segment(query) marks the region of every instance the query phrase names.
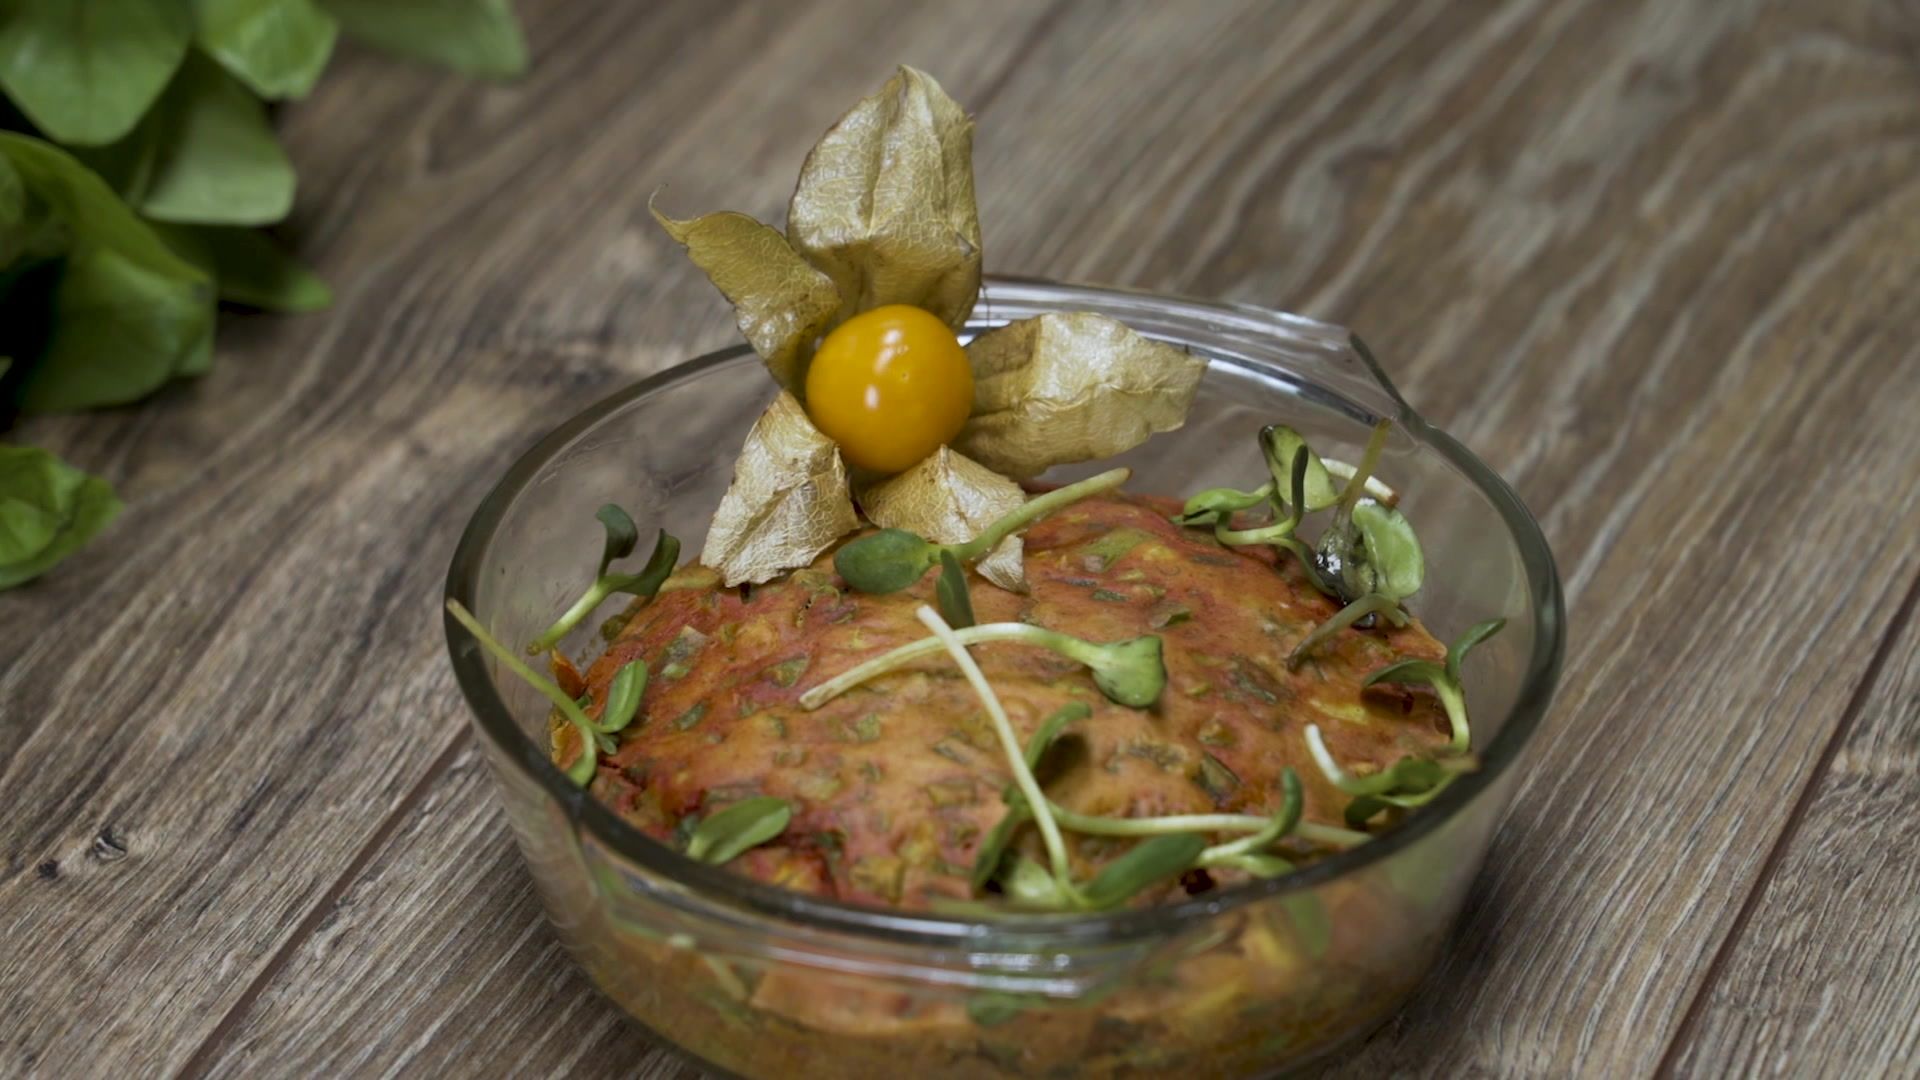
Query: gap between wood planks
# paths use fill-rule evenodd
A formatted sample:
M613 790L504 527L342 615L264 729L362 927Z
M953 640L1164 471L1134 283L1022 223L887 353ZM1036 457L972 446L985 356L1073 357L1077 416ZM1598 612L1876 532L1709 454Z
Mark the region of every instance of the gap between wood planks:
M431 764L377 828L336 879L310 909L181 1067L178 1077L200 1077L206 1075L236 1028L245 1020L252 1007L353 886L375 856L382 850L456 759L464 741L471 737L463 724L451 736ZM1067 11L1068 0L1055 0L1010 52L1006 63L977 98L974 116L984 113L1007 86L1039 45L1051 34Z
M1846 742L1863 707L1880 680L1884 666L1903 630L1913 617L1920 598L1920 573L1916 573L1873 653L1842 714L1790 810L1727 931L1723 937L1655 1069L1654 1077L1676 1077L1678 1063L1692 1039L1725 967L1763 899L1768 885L1798 834L1813 802L1830 776L1837 753Z

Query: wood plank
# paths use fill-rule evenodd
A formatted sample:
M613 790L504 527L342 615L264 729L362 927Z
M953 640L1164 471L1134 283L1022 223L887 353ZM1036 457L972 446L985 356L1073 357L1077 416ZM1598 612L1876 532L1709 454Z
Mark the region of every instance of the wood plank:
M514 455L553 422L625 382L731 339L726 309L645 214L646 195L666 179L701 177L701 198L771 214L785 199L759 177L789 172L814 135L919 40L941 41L970 26L973 44L951 51L983 83L1042 11L1014 1L882 18L884 7L686 3L522 5L538 64L526 81L490 87L348 51L314 99L288 110L286 136L305 178L296 230L337 285L341 302L323 318L228 320L214 373L131 411L33 423L20 434L109 474L131 505L117 528L44 582L0 600L0 782L10 810L0 825L0 987L0 1074L145 1074L181 1067L338 886L453 735L457 704L440 641L439 587L449 551L471 508ZM783 77L739 77L755 56ZM849 36L846 18L877 28Z
M1920 620L1911 617L1915 596L1909 593L1907 625L1881 656L1876 679L1822 775L1765 888L1755 896L1743 936L1733 943L1683 1042L1670 1055L1683 1076L1895 1076L1909 1073L1920 1060L1920 981L1914 977L1914 959L1920 956L1920 836L1911 825L1920 811Z
M1311 8L1306 16L1120 21L1072 8L984 115L979 166L992 265L1314 308L1366 328L1435 417L1467 432L1542 510L1573 579L1576 637L1564 702L1436 989L1341 1071L1641 1072L1651 1067L1784 819L1772 792L1803 780L1892 612L1862 599L1920 569L1891 538L1920 521L1906 474L1920 455L1912 438L1875 439L1920 398L1902 330L1914 320L1894 286L1908 264L1912 147L1883 135L1911 121L1897 79L1862 40L1737 9L1698 8L1678 27L1653 9L1518 5L1475 20L1425 6L1401 24L1381 8ZM375 995L394 978L303 948L234 1043L261 1056L326 1040L304 1030L321 1008L269 1007L306 987L341 985L327 1003ZM522 1006L443 1020L452 1031L508 1047L547 1037L537 1018L495 1043L503 1018L563 1008L596 1033L609 1006L549 990L561 972L541 966L533 993L489 981L488 993L515 993ZM1749 571L1817 553L1838 569L1817 593ZM619 1074L642 1043L620 1043L569 1061L571 1072ZM1864 533L1821 511L1844 488L1888 524ZM407 875L369 890L365 910L386 910L427 881ZM444 933L368 914L369 937L444 940ZM1680 837L1638 824L1669 812L1711 825ZM1297 41L1299 51L1251 60L1233 41ZM476 807L457 835L498 830L490 809ZM396 866L428 860L424 839L394 852ZM1719 779L1735 768L1757 779L1731 795ZM1753 680L1753 671L1818 671L1799 680ZM1748 611L1769 613L1752 632L1735 631ZM1820 457L1794 456L1817 431ZM1672 99L1656 109L1628 89Z

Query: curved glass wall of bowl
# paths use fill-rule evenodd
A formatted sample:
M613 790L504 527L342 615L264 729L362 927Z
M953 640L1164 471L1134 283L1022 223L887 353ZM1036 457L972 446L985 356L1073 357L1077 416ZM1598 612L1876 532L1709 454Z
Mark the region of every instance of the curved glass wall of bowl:
M1095 310L1210 358L1189 422L1119 459L1138 470L1129 490L1181 497L1208 486L1252 487L1267 479L1255 433L1276 420L1299 428L1323 454L1355 461L1377 416L1398 421L1380 475L1400 491L1435 571L1410 606L1444 641L1483 618L1506 616L1508 628L1477 651L1467 681L1484 768L1456 783L1420 814L1374 841L1284 878L1204 895L1179 905L1085 917L956 918L861 908L786 891L689 860L639 833L573 785L546 759L546 703L477 650L465 633L449 633L452 660L516 834L559 931L596 980L639 1018L699 1054L724 1061L724 1046L702 1047L655 998L662 981L684 974L635 942L756 970L787 964L866 988L935 999L983 989L1071 997L1126 983L1146 966L1212 954L1246 925L1291 926L1306 905L1331 913L1338 965L1302 958L1302 974L1284 993L1314 1000L1367 1002L1327 1036L1364 1029L1417 981L1451 920L1518 778L1513 766L1552 695L1562 649L1558 577L1537 526L1510 489L1456 442L1425 424L1350 351L1344 329L1268 311L1029 281L992 280L978 312L980 329L1044 311ZM588 583L602 543L593 512L606 501L627 507L646 535L664 526L697 553L746 431L773 393L755 358L741 346L692 360L618 392L562 423L514 464L477 510L449 568L448 595L467 605L504 642L530 641ZM588 619L561 647L580 660L598 653L597 619ZM1348 940L1339 913L1365 910L1368 927ZM1068 480L1112 465L1103 461L1048 476Z

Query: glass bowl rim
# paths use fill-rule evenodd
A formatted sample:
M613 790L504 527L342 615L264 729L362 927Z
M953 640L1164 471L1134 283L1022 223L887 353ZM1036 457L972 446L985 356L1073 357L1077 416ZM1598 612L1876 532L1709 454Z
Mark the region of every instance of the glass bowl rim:
M1027 949L1160 938L1213 916L1263 899L1310 890L1377 864L1434 832L1468 807L1522 757L1552 700L1564 655L1564 599L1552 553L1536 520L1509 484L1463 445L1413 412L1369 356L1361 358L1401 410L1397 418L1416 440L1454 465L1493 506L1518 548L1532 602L1535 644L1506 723L1480 757L1480 765L1399 826L1367 842L1277 878L1215 890L1176 903L1096 914L1041 915L1013 914L980 919L861 906L797 893L693 860L636 829L571 781L517 724L488 675L484 655L449 614L442 617L455 678L478 724L499 754L560 807L573 829L582 829L621 857L683 887L657 891L656 898L694 912L712 914L717 906L737 916L778 918L784 924L767 930L821 930L903 946L983 948L993 941ZM516 498L540 471L595 425L638 399L751 354L749 346L740 343L675 364L603 397L563 422L522 453L479 504L455 547L443 598L473 608L481 568L493 537ZM1074 297L1148 305L1168 313L1211 319L1255 317L1269 324L1344 338L1347 331L1333 324L1251 305L1215 302L1113 287L1066 284L1039 279L990 275L983 284L983 305L989 310L995 286L1031 300L1070 302ZM1229 365L1271 373L1271 364L1232 358Z

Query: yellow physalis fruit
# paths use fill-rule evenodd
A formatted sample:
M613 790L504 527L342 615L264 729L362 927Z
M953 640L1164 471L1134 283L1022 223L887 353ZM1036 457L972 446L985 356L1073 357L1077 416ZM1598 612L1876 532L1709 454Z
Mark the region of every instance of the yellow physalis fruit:
M957 436L971 414L974 384L969 361L954 332L938 317L919 307L894 303L854 315L827 335L813 357L805 382L807 412L819 430L837 443L845 460L860 468L889 475L908 469Z

